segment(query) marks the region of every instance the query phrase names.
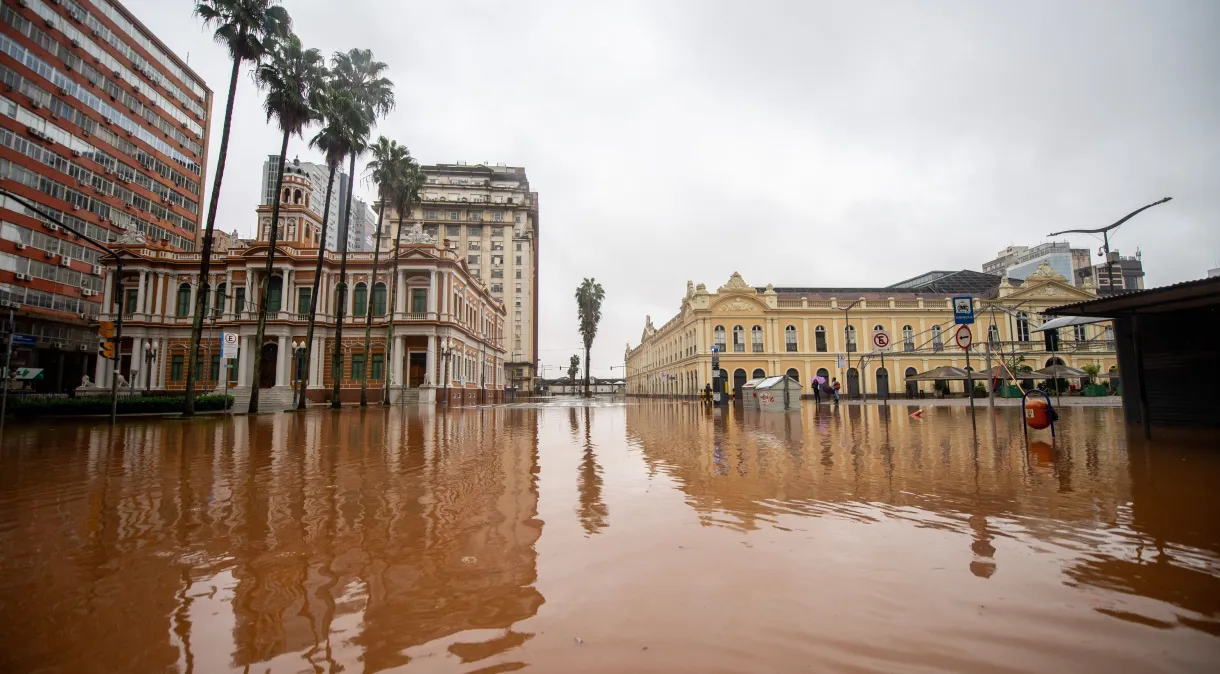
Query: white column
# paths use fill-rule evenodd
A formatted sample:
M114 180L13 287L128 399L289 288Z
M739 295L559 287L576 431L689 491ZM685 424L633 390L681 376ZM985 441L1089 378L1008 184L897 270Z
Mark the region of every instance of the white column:
M438 335L429 335L427 338L426 374L427 380L430 385L435 386L439 384L439 377L437 373L436 363L437 357L437 346Z
M137 293L136 304L132 311L138 313L143 313L145 310L146 284L146 278L148 274L148 270L141 270L138 274Z
M395 280L396 288L396 294L395 310L399 315L404 315L409 311L408 302L406 295L405 271L400 270Z
M138 372L139 378L136 382L136 389L141 388L144 381L143 338L132 338L132 349L128 372L124 373L128 380L131 381L131 369L135 369Z
M311 350L311 363L308 364L309 380L309 386L313 387L317 387L321 386L322 380L322 367L325 357L322 352L324 342L323 337L315 333L314 341Z
M240 341L238 363L238 386L250 386L250 376L249 369L251 365L250 355L252 347L253 337L242 335Z
M106 373L106 363L111 362L99 356L96 360L93 381L95 386L103 386Z
M286 386L290 385L290 363L292 355L291 348L291 340L287 337L282 335L277 338L278 348L275 386Z
M427 302L427 309L431 318L436 318L439 310L438 283L437 270L432 270L429 275L429 284Z
M393 346L391 351L392 363L390 364L391 380L392 387L401 387L404 383L404 369L403 365L405 357L406 341L405 335L395 335Z
M232 270L227 270L225 276L225 292L226 296L225 301L225 317L232 317L232 313L234 310L234 305L233 298L234 292L232 274Z
M117 274L117 270L108 270L104 277L103 308L102 313L113 313L113 305L114 275Z

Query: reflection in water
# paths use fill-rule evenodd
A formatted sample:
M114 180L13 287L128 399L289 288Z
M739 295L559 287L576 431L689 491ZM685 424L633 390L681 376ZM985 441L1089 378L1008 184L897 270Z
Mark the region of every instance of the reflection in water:
M790 671L817 662L826 669L1177 671L1208 668L1220 658L1220 453L1196 443L1145 444L1120 432L1118 409L1067 409L1054 444L1041 434L1026 446L1015 410L981 410L973 427L965 409L930 408L914 420L904 407L829 406L783 415L649 401L624 404L571 402L434 411L354 410L126 423L115 431L89 424L19 425L0 456L0 671L512 671Z

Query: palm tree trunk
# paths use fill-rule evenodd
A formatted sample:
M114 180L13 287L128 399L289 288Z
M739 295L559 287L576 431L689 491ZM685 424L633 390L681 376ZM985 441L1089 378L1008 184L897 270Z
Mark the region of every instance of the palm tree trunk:
M262 353L267 319L267 313L270 278L272 274L278 233L278 218L281 202L280 193L282 186L286 154L290 133L285 131L283 137L280 155L271 223L269 228L268 251L263 277L260 283L258 304L259 308L257 329L254 344L252 383L248 412L253 415L258 412ZM284 296L288 291L288 287L281 285L281 309L283 304ZM278 351L276 360L292 356Z
M382 197L378 210L378 221L375 235L373 264L370 283L371 289L369 301L366 307L366 322L363 351L365 356L365 371L361 379L361 394L360 403L361 407L367 407L367 383L371 373L371 335L373 312L376 293L376 276L379 262L380 244L385 203L385 197ZM383 378L385 374L385 363L383 363Z
M333 409L341 409L340 393L342 377L343 355L342 343L343 323L346 312L347 278L346 276L350 222L354 184L354 174L356 153L353 149L350 159L349 170L349 186L342 227L340 233L342 239L341 247L340 277L336 307L336 322L334 346L332 357L332 398L331 405Z
M589 397L590 371L589 372L590 362L590 356L591 344L586 344L585 353L585 365L584 388L584 397Z
M393 271L391 277L392 287L390 291L389 318L387 325L387 337L385 350L386 356L386 371L384 379L383 405L390 405L390 379L389 374L392 370L391 363L394 334L394 313L396 308L399 266L399 247L401 240L403 222L404 218L405 200L400 200L398 207L399 221L393 251ZM405 370L403 377L408 376Z
M314 336L317 310L325 252L326 237L328 232L329 210L335 177L337 170L337 164L332 164L330 170L323 214L323 221L319 242L319 249L312 289L304 359L307 370L311 361L312 347ZM297 409L306 410L306 397L303 392L298 401ZM303 389L307 390L307 384Z
M219 198L226 161L235 99L235 95L241 60L234 58L229 87L217 165L203 238L198 288L196 299L187 367L186 386L183 415L192 416L195 411L195 380L199 373L196 370L196 355L199 351L210 285L207 281L210 269L214 230Z

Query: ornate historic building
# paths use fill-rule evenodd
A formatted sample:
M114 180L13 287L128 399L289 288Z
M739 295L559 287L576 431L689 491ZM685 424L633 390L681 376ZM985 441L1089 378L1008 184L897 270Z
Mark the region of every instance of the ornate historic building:
M307 175L289 165L284 174L274 271L268 282L268 321L263 345L254 345L258 316L258 294L264 276L273 205L259 205L257 239L237 242L214 257L209 280L214 292L198 359L202 389L221 388L228 379L241 408L255 376L259 378L263 408L288 405L298 382L303 382L310 401L330 401L333 377L339 377L344 401L359 399L360 379L367 377L369 390L377 391L389 376L393 399L435 401L437 388L443 389L454 403L499 399L503 390L505 307L457 254L414 224L397 250L381 250L375 278L372 273L374 252L348 254L346 312L339 373L332 369L340 254L325 250L311 362L289 367L298 352L303 352L321 236L321 221L310 207L315 196ZM134 231L116 248L124 258L124 323L120 370L138 389L171 390L185 388L186 360L198 280L199 254L179 252L163 243L148 244ZM240 353L225 377L220 352L221 333L233 333L239 336ZM115 319L114 283L106 283L101 321ZM99 359L95 372L97 386L108 386L113 361ZM370 352L364 353L364 328L370 311L373 325ZM263 349L261 371L253 372L252 349ZM389 322L395 327L392 348L386 351ZM102 258L109 274L115 273L114 258ZM155 348L151 369L144 366L151 346ZM392 277L396 257L399 273Z
M909 284L877 288L755 288L735 274L715 292L689 281L677 315L658 328L647 317L639 345L625 352L629 395L695 395L711 381L712 345L719 346L721 370L731 392L751 378L787 373L808 386L815 375L840 379L844 395L918 395L932 389L932 383L907 382L905 378L943 365L966 368L965 353L954 342L953 295L973 295L976 314L971 368L981 371L988 365L984 354L992 353L991 367L1003 361L1038 369L1057 362L1075 367L1097 362L1105 373L1116 363L1112 332L1108 324L1074 326L1052 333L1034 333L1046 308L1095 297L1092 287L1077 288L1045 264L1022 281L971 272L935 272L943 287L954 276L967 292L924 291ZM873 333L886 330L892 343L883 360L873 345ZM951 383L951 391L963 392L963 381ZM839 367L840 355L846 360L846 367Z

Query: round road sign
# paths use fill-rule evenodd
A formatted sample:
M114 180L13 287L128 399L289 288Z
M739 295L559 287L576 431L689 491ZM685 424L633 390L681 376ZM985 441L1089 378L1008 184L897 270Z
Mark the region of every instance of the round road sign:
M878 350L887 351L890 345L890 337L887 331L883 330L878 330L873 333L872 339L874 345Z
M960 348L964 350L969 349L972 343L972 333L967 325L960 325L955 334L955 341Z

